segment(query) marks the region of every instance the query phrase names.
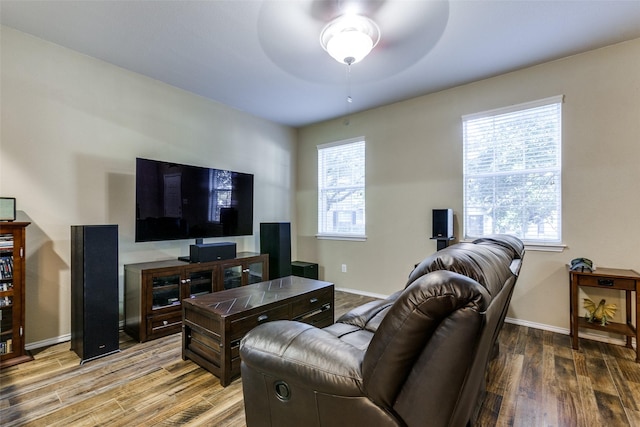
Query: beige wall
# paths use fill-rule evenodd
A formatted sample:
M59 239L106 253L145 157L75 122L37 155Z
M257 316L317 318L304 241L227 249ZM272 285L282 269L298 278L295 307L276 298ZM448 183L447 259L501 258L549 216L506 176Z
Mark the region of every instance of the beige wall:
M26 339L28 346L67 337L70 332L70 224L119 224L120 291L122 295L123 265L128 263L171 258L187 254L190 241L151 243L134 243L135 187L135 157L143 157L236 170L255 174L254 231L261 221L294 221L293 193L296 131L268 122L114 66L26 35L3 26L1 32L1 96L0 195L17 197L19 219L33 222L27 230ZM233 239L210 239L206 241L236 241L239 250L260 251L257 230L253 236Z
M340 119L295 130L265 121L2 26L0 55L1 79L0 194L18 197L19 219L33 222L27 232L27 344L35 345L69 336L70 322L70 224L119 224L120 287L122 292L122 266L127 263L176 257L187 253L189 241L135 244L133 240L135 157L148 157L255 173L256 179L254 227L261 221L291 220L295 237L292 242L294 259L319 262L322 277L341 287L385 295L401 288L414 263L436 250L430 239L431 208L452 207L458 217L462 211L461 115L564 93L563 218L564 252L528 252L509 315L517 320L568 329L568 288L565 264L574 257L588 256L599 265L640 270L640 189L640 138L640 39L351 116L349 126ZM363 135L367 138L367 242L316 240L316 145ZM239 250L259 250L257 236L235 239ZM349 272L341 274L341 264L346 264ZM456 234L460 233L460 221L456 217ZM357 103L357 83L352 90Z
M456 216L456 235L460 236L462 205L462 153L461 116L468 114L563 94L563 240L567 247L562 253L528 251L508 316L522 321L565 330L569 328L569 295L566 262L582 255L602 266L640 269L640 39L507 74L471 84L353 115L346 126L341 119L309 126L300 130L297 164L298 255L301 259L319 262L322 277L338 286L387 295L401 288L414 264L436 250L436 243L430 239L431 210L435 208L453 208ZM317 145L357 136L366 136L367 180L366 194L367 242L316 240L316 229ZM357 82L353 82L353 97L357 100ZM347 264L347 273L341 273L341 264ZM596 300L600 294L590 293L589 297ZM614 320L622 319L620 309Z

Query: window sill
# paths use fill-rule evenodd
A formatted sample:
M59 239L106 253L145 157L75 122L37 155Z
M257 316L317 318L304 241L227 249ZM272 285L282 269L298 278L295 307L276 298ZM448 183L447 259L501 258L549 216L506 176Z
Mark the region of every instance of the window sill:
M530 251L553 252L562 252L566 249L567 245L560 243L551 244L551 243L547 244L541 243L535 244L537 243L530 243L524 242L525 250ZM472 243L476 238L471 239L464 239L460 242Z
M359 235L337 234L319 234L315 237L320 240L332 240L355 241L366 241L367 239L366 235Z
M525 242L525 250L533 251L554 252L562 252L568 247L564 244L559 243L557 244L531 244Z

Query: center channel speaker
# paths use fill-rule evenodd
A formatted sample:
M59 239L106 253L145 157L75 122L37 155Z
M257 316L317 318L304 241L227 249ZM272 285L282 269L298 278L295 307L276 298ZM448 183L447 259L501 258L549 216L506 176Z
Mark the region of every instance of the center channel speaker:
M291 260L291 238L290 223L260 223L260 253L269 255L269 280L292 275Z
M219 260L224 260L236 258L236 243L232 242L222 242L220 243L210 243L206 244L202 243L198 244L190 245L190 251L189 262L194 263L207 262Z

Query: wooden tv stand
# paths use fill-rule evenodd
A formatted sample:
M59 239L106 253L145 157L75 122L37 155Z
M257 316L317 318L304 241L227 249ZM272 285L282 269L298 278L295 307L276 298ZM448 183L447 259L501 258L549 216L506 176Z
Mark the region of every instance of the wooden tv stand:
M125 322L124 329L126 333L138 341L142 342L181 332L182 314L181 304L184 299L261 282L268 277L268 255L240 251L234 259L197 263L190 263L177 259L131 264L125 265Z

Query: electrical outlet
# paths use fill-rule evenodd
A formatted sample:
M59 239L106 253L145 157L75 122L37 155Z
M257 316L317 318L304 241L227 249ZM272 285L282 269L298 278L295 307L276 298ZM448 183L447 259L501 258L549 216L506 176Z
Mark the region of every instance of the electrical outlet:
M346 264L342 264L341 269L342 272L345 273L347 272L347 266Z

